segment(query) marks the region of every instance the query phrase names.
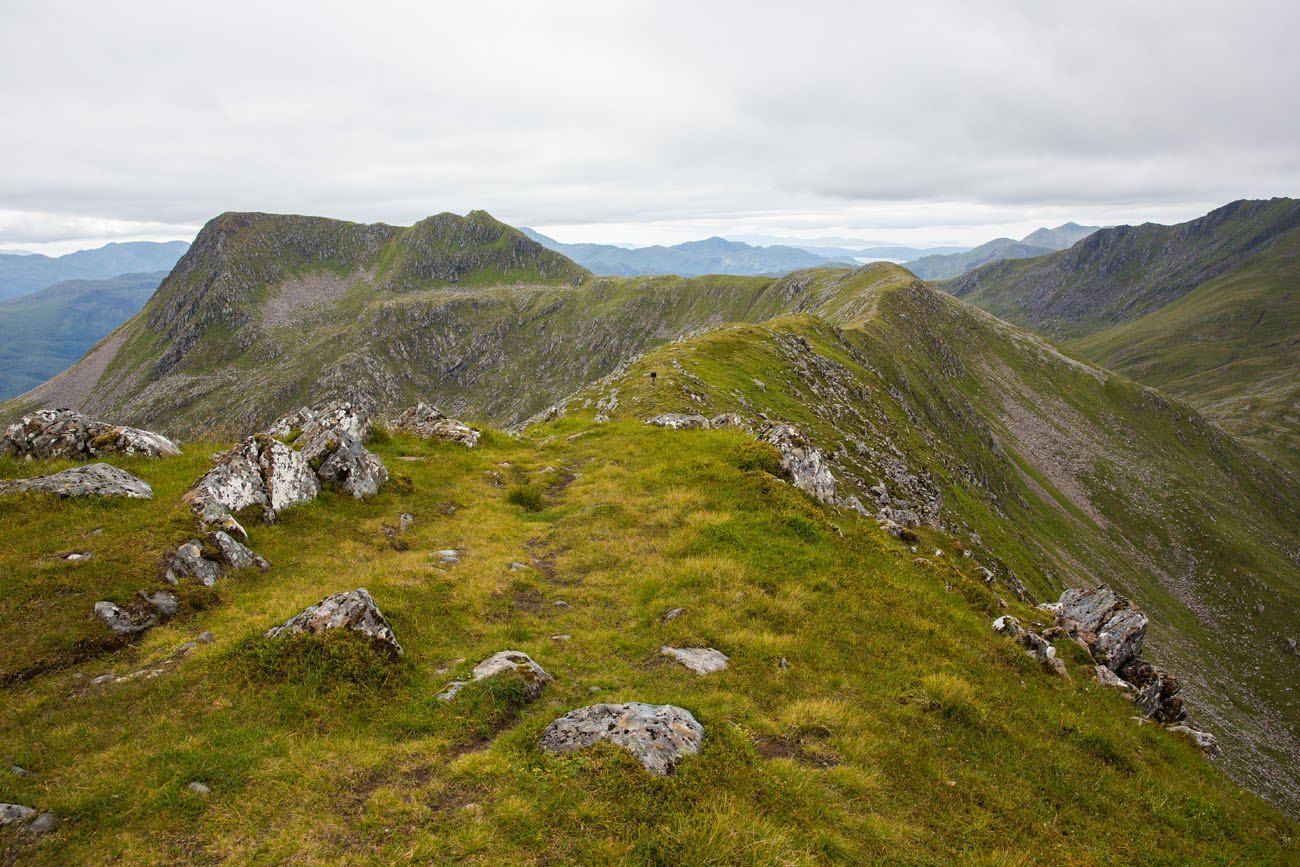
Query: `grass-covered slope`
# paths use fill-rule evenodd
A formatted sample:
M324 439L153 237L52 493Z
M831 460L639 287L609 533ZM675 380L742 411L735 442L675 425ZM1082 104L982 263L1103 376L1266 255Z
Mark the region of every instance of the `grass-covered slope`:
M202 597L189 590L183 616L114 653L86 647L89 606L159 580L158 553L190 532L178 496L206 465L211 446L193 445L179 458L122 462L154 485L156 499L109 505L26 498L0 500L0 613L20 643L0 646L7 672L47 659L60 666L4 687L0 716L1 760L28 768L34 777L0 776L0 801L36 804L63 817L55 833L37 838L11 828L0 831L5 860L34 864L271 863L691 864L852 863L1282 863L1294 855L1295 825L1236 787L1189 742L1156 726L1135 724L1128 702L1096 684L1068 641L1059 647L1074 676L1058 680L988 626L1000 607L977 573L982 559L954 555L966 541L923 529L917 553L852 515L822 508L757 467L752 439L736 431L671 432L644 426L635 416L598 426L583 411L514 439L490 432L477 450L385 436L370 446L398 476L368 503L331 493L264 526L249 522L252 545L273 563L271 572L236 574ZM691 710L707 729L702 752L665 779L653 777L612 746L558 758L538 750L541 729L566 710L599 701L671 702ZM385 665L351 642L311 642L268 650L259 634L327 594L360 586L369 588L407 650L401 664ZM488 682L445 704L433 695L478 660L506 647L528 652L557 679L529 706L509 680ZM701 678L657 655L661 644L716 646L732 658L729 670ZM702 371L733 340L765 359L767 336L745 347L743 330L693 343ZM162 670L160 675L95 686L76 675ZM416 518L395 546L384 531L404 511ZM55 465L0 462L0 476L51 470ZM180 656L176 649L204 629L216 639ZM432 551L460 548L460 563L441 567ZM767 371L769 393L786 393L780 368ZM54 559L69 548L94 552L78 563ZM1011 611L1029 621L1042 616L1013 599ZM686 612L665 624L660 615L678 606Z
M866 319L842 318L840 327L809 315L723 330L648 355L569 406L617 397L616 417L645 418L662 411L740 412L793 422L833 458L844 493L858 496L871 513L883 506L910 508L958 534L963 546L1018 576L1039 598L1054 598L1063 586L1109 582L1139 600L1153 619L1150 652L1183 680L1197 719L1228 743L1222 763L1239 779L1294 809L1300 801L1294 768L1300 755L1300 658L1286 648L1300 610L1300 502L1293 479L1186 407L1131 381L1066 357L1041 341L920 284L894 284L872 294ZM883 481L885 496L870 490Z
M1300 466L1300 265L1300 203L1292 199L1236 202L1191 222L1174 226L1145 225L1101 230L1064 252L1031 260L1000 263L977 270L946 285L952 293L999 316L1065 342L1071 350L1189 402L1229 430L1295 468Z
M0 400L8 399L41 384L77 361L88 349L139 311L165 276L166 272L125 274L105 279L64 281L17 298L0 301Z

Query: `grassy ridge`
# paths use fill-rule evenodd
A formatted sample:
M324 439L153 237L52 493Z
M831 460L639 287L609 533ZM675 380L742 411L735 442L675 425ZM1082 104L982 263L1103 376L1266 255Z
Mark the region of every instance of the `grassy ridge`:
M865 521L829 512L746 462L746 436L732 432L666 432L630 420L595 427L581 416L550 424L521 441L490 433L479 450L387 437L373 447L401 478L365 504L329 493L269 526L251 526L253 545L273 562L272 572L241 575L219 585L220 604L191 614L80 670L125 673L146 667L203 628L218 636L156 679L85 688L65 668L7 688L0 724L6 759L36 771L34 779L0 778L0 800L38 803L66 818L58 833L34 842L11 832L0 838L10 856L29 863L232 861L317 863L469 860L476 863L1044 863L1284 860L1295 828L1226 780L1188 741L1130 720L1131 707L1076 668L1071 682L1053 679L987 627L996 603L963 557L916 555ZM368 586L408 651L399 674L384 681L287 678L248 665L241 654L251 637L332 591ZM21 542L24 554L4 564L5 583L68 540L28 532L55 512L67 539L87 538L105 561L132 546L151 552L179 540L175 494L208 450L191 446L181 458L130 465L160 492L112 522L104 510L29 497L0 502L3 551ZM559 759L537 751L540 729L565 710L598 700L675 702L693 711L707 728L704 752L668 779L653 779L613 747ZM539 702L521 708L506 684L446 705L432 698L445 682L491 652L509 647L527 651L558 678ZM6 600L8 622L55 632L85 616L91 602L158 580L146 560L119 562L131 580L70 565L80 604L41 612ZM656 656L662 644L715 646L732 656L729 671L702 679ZM403 510L417 516L399 552L381 530ZM543 491L540 511L510 503L507 492L518 485ZM440 570L429 553L448 546L463 550L460 564ZM956 539L924 531L920 550L953 549ZM213 788L206 798L185 789L193 779ZM657 618L677 605L687 612L666 625Z

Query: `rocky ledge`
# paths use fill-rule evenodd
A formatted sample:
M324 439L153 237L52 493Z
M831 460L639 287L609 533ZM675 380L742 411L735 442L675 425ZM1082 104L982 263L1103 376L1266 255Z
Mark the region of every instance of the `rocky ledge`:
M43 409L8 427L5 432L4 444L16 456L35 459L60 458L83 460L114 454L160 457L179 455L180 451L175 443L158 433L94 420L76 411L68 409Z

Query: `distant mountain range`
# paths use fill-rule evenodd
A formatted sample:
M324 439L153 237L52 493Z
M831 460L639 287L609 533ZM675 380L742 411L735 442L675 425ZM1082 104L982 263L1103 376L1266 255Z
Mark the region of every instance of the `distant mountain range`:
M945 280L955 278L987 263L1004 260L1032 258L1065 249L1098 230L1096 226L1082 226L1072 222L1053 228L1039 228L1019 241L1009 238L999 238L963 252L944 255L929 255L909 261L908 268L919 277L928 280Z
M950 282L946 287L954 294L998 316L1062 341L1073 351L1189 401L1231 432L1300 469L1300 246L1300 201L1291 198L1236 201L1198 219L1172 226L1152 224L1101 229L1069 249L1037 259L991 263Z
M699 276L708 274L749 275L778 275L802 268L830 266L857 266L852 258L819 254L795 247L781 245L762 247L716 237L669 246L629 248L603 244L570 244L559 242L528 228L521 228L521 232L547 249L561 253L596 274L615 276L643 276L656 275Z
M73 364L91 347L140 310L168 272L156 271L151 273L121 275L107 279L65 281L19 297L0 301L0 401L20 394L38 385Z
M56 257L20 252L0 253L0 299L13 298L67 280L97 280L127 274L136 274L170 270L190 246L184 241L138 242L111 243L99 248L79 251Z

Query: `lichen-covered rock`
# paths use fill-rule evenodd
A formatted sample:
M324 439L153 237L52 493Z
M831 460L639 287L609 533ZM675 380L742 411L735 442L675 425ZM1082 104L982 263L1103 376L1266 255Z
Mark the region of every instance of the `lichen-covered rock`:
M1180 694L1181 684L1177 678L1143 660L1138 659L1130 662L1117 673L1134 689L1133 702L1146 714L1161 723L1177 723L1186 719L1187 714L1184 702Z
M150 611L161 621L174 617L178 613L180 601L178 597L172 592L165 590L157 590L153 591L139 590L136 595L141 606Z
M212 541L219 551L223 562L232 569L256 568L266 572L269 568L269 563L261 556L224 531L218 530L211 534Z
M212 587L222 576L221 563L215 559L205 556L203 543L195 538L181 544L168 561L165 580L172 585L185 581Z
M565 753L587 748L599 741L608 741L626 749L650 772L660 775L670 774L683 756L699 754L706 730L688 710L675 706L631 702L623 704L598 704L574 710L555 720L544 731L540 740L541 749L555 753Z
M317 466L317 477L328 486L341 490L359 499L376 494L388 479L386 467L379 458L368 450L357 440L350 439L339 442Z
M710 421L704 415L696 414L663 413L646 420L645 424L676 430L705 429L710 428Z
M1056 613L1058 621L1069 628L1086 644L1097 661L1118 673L1127 663L1140 657L1149 619L1131 602L1103 585L1087 590L1068 589L1062 595L1057 606Z
M94 604L94 616L105 624L117 636L129 636L141 633L148 630L156 623L155 619L148 617L142 617L109 601L99 601Z
M391 420L390 426L395 430L406 432L425 439L433 439L458 443L468 448L476 447L480 437L480 432L453 418L448 417L436 408L423 402L419 402Z
M759 439L776 447L781 456L781 464L793 484L821 503L836 504L835 481L824 454L791 425L775 424L766 427L759 432Z
M0 803L0 826L29 822L37 816L37 812L34 808L22 805L6 803Z
M689 648L677 648L663 645L660 649L660 654L671 658L690 670L701 675L710 674L727 669L729 658L721 652L712 648L693 647Z
M184 497L204 522L219 525L238 512L252 505L275 511L314 499L319 495L319 483L311 468L300 454L288 446L268 436L258 435L247 439L224 454L217 463Z
M9 451L16 455L34 458L49 458L90 459L110 454L139 455L158 457L179 455L180 450L173 441L155 432L101 422L69 409L42 409L6 428L4 441Z
M268 630L264 635L270 638L293 634L320 634L330 630L346 629L368 637L377 645L396 655L402 655L403 649L396 639L390 625L366 589L361 588L333 595L307 608L281 625Z
M64 470L50 475L26 479L0 480L0 495L24 492L40 492L51 493L63 498L95 496L149 499L153 496L152 489L147 483L130 473L104 463L97 463Z
M436 697L445 700L453 699L469 682L482 680L504 672L516 672L520 674L525 684L525 699L531 701L539 697L547 684L555 679L527 654L520 651L507 650L496 653L477 664L472 671L471 680L455 681Z

